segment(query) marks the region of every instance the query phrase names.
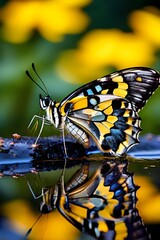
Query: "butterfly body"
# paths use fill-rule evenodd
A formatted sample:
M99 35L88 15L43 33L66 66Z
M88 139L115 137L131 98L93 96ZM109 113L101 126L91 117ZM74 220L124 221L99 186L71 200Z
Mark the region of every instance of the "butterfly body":
M139 110L143 107L150 96L156 89L159 84L159 73L152 69L142 67L132 68L122 70L105 76L89 83L79 88L69 95L59 103L54 102L48 95L44 99L40 94L40 105L43 110L46 110L46 119L57 128L61 130L65 129L75 138L87 148L90 146L90 139L93 139L97 146L102 152L106 152L115 155L122 155L134 144L138 143L138 136L141 129L140 126L140 119L138 115Z

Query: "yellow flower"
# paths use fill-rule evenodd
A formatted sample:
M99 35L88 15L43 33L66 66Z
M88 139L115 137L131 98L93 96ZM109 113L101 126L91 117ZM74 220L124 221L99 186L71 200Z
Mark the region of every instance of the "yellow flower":
M91 0L76 1L70 0L69 1L63 0L56 0L54 1L11 1L5 6L0 10L0 18L3 24L2 27L2 33L5 39L12 42L18 43L26 41L31 37L33 30L38 30L45 39L52 41L59 41L63 39L64 34L74 34L79 33L85 29L88 24L89 20L88 16L79 8L88 4Z
M155 53L159 49L160 43L160 17L159 10L155 8L150 8L133 12L129 18L129 23L133 29L133 32L124 32L117 29L95 29L87 33L79 42L78 48L76 49L64 52L60 57L57 63L57 70L60 75L63 79L68 81L75 82L88 81L105 74L109 73L110 68L119 69L136 66L151 66L155 62L156 58Z
M92 80L99 77L99 73L100 75L104 75L107 71L106 66L104 70L102 66L94 65L94 67L90 62L86 63L79 55L81 55L81 52L77 50L70 50L66 51L65 51L57 61L55 67L57 72L61 78L65 80L66 81L74 83L80 83Z
M45 239L49 240L50 239L54 239L58 240L65 239L75 240L80 234L80 232L70 223L56 210L48 214L44 214L38 221L33 228L29 236L29 239L39 240L40 239ZM35 222L40 214L36 215L30 207L28 203L29 202L27 202L23 200L17 200L9 202L3 204L2 210L3 208L3 215L10 219L14 228L23 235L24 235L24 237L27 232ZM16 210L19 209L18 211Z
M158 189L154 186L149 177L141 176L135 176L136 184L140 186L141 186L139 190L138 188L137 194L138 200L137 204L137 208L139 209L140 214L145 222L146 223L150 224L159 223L160 221L160 195Z
M129 19L130 24L134 30L137 35L143 36L146 41L150 41L153 44L158 47L160 46L160 10L157 9L152 7L149 7L145 9L147 10L138 10L132 13Z
M100 77L100 74L108 73L106 67L113 67L119 69L134 66L143 66L152 64L155 59L154 56L154 48L149 42L133 33L126 33L121 31L117 29L107 30L96 29L88 33L80 40L78 50L67 51L62 55L57 64L58 71L62 78L69 81L81 81L81 79L87 80L92 79L96 77Z
M115 29L110 30L95 30L87 34L80 43L80 47L82 54L82 56L86 62L86 64L89 60L93 64L108 65L112 65L117 68L122 68L135 65L141 65L141 64L145 65L150 63L154 60L148 58L152 53L152 47L141 38L133 33L126 33Z

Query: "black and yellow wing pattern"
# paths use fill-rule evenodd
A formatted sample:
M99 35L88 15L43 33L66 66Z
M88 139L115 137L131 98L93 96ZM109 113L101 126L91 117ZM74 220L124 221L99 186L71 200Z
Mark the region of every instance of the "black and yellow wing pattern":
M108 152L117 155L123 155L130 147L138 142L138 136L141 129L140 126L140 118L138 115L138 111L143 107L150 96L155 91L159 84L159 73L152 69L143 67L136 67L134 68L124 69L98 79L87 84L81 87L72 93L59 104L57 104L58 111L60 114L61 118L64 118L64 125L68 132L87 148L90 146L90 136L102 152Z
M150 239L145 227L136 207L137 200L136 193L138 187L134 184L133 175L127 171L127 163L125 162L110 163L110 162L102 164L90 175L89 172L89 164L87 163L83 164L81 168L77 171L64 187L63 176L59 184L52 187L45 188L42 196L43 200L40 207L42 214L50 213L55 208L74 226L82 232L90 235L96 239L103 240L139 240L143 239L145 240Z

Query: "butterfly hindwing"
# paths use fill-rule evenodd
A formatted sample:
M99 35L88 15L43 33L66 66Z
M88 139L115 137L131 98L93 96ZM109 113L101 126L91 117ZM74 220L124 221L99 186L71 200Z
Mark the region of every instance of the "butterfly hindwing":
M120 97L111 95L92 95L94 96L82 97L78 97L73 99L66 104L70 103L70 107L68 110L66 121L66 129L78 140L86 147L88 147L90 142L90 136L94 140L98 147L104 152L111 152L117 155L123 154L127 149L138 141L138 136L140 129L140 120L134 106L128 101Z

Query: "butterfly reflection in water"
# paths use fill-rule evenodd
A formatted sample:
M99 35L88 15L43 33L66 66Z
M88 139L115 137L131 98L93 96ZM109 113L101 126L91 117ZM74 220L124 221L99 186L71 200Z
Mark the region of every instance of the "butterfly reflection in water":
M89 171L89 163L84 163L80 169L75 173L64 187L63 175L58 184L50 187L46 187L42 189L42 202L40 208L42 214L48 214L55 208L73 225L82 232L89 234L96 239L107 240L122 239L131 240L150 239L144 226L140 216L136 207L137 198L136 197L136 192L138 188L134 183L132 174L127 171L127 162L118 162L114 163L107 162L100 165L90 176ZM26 239L30 234L34 227L31 227L26 235Z
M28 71L26 71L27 74L41 89L47 95L43 98L40 94L40 105L42 109L46 111L46 116L42 117L35 115L32 120L36 117L41 118L43 121L41 130L38 139L45 123L53 125L62 131L64 137L64 129L66 130L86 148L90 147L90 138L94 141L99 149L103 152L111 153L113 155L123 155L132 146L138 142L138 136L141 129L140 126L140 119L138 112L145 104L151 94L155 91L159 84L159 73L152 69L144 67L137 67L121 70L105 76L91 82L77 89L59 103L51 99L43 82L37 73L33 63L32 68L42 82L44 89L36 82L32 78Z

